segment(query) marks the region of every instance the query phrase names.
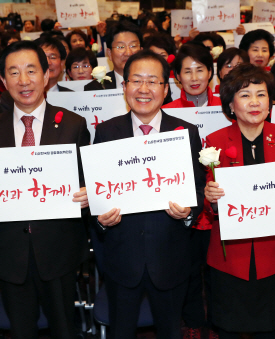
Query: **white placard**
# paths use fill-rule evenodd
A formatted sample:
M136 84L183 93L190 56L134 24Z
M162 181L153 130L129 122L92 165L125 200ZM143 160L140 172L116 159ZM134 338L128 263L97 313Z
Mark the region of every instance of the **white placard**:
M234 37L233 33L227 33L221 32L217 32L217 34L219 34L224 39L226 46L226 48L234 47ZM213 64L216 65L216 64L217 63Z
M193 26L198 28L199 32L211 31L215 31L231 29L235 29L240 23L240 0L230 0L232 1L224 0L192 0L193 22Z
M91 82L93 80L77 80L75 81L59 81L58 84L59 85L63 87L65 87L72 90L76 92L80 91L84 91L84 86Z
M220 226L221 238L223 240L241 239L261 237L275 235L275 181L274 177L275 167L275 162L263 164L230 168L231 167L215 169L216 180L220 187L224 189L225 196L218 200L218 205Z
M181 37L185 36L189 36L189 32L193 26L193 19L192 10L171 10L171 34L173 37L179 34Z
M220 129L232 125L231 121L227 119L227 117L223 114L221 106L210 106L206 107L200 107L178 108L167 108L163 110L170 115L179 118L195 125L198 127L200 136L202 140L202 147L204 148L206 145L206 136Z
M173 100L175 100L179 98L181 93L181 89L182 87L180 82L175 78L169 78L169 83L171 92L171 96Z
M62 27L74 27L91 26L95 26L99 20L99 15L98 8L96 0L70 0L66 1L62 0L55 0L58 20L61 23Z
M122 214L159 210L169 208L169 201L176 202L181 206L197 206L196 194L188 129L130 138L83 147L80 149L89 201L94 201L90 205L91 215L99 215L105 213L115 207L120 208Z
M124 97L123 89L114 89L112 90L86 91L84 92L47 92L47 100L51 105L63 107L80 115L86 118L88 129L91 135L91 141L93 141L95 133L95 129L98 124L113 117L127 113L129 110Z
M13 4L13 11L16 12L21 15L21 18L23 22L27 20L30 20L35 21L36 11L35 6L36 5L27 3L23 4L21 4L15 3L17 4Z
M273 106L271 113L271 123L274 123L275 125L275 107Z
M255 2L253 9L252 23L253 22L270 22L274 27L275 21L275 3L269 3L259 2Z
M113 13L113 3L103 2L98 2L98 7L100 20L104 21L105 20L108 18L110 18Z
M132 16L133 19L137 19L139 10L140 3L138 2L125 2L127 3L121 2L118 10L119 14L129 15Z
M71 144L66 145L54 145L27 147L0 148L1 165L0 168L0 201L1 209L0 222L31 220L37 220L81 217L80 203L76 203L72 202L73 194L79 190L78 168L76 150L76 146Z
M246 33L253 30L259 29L263 29L271 33L272 34L274 34L274 29L273 25L269 22L263 22L261 23L251 23L243 24L244 27L246 31ZM238 35L235 30L233 33L234 35L234 46L238 48L243 35Z
M21 41L22 40L29 40L31 39L32 41L37 39L41 37L40 36L43 32L41 31L39 32L20 32Z

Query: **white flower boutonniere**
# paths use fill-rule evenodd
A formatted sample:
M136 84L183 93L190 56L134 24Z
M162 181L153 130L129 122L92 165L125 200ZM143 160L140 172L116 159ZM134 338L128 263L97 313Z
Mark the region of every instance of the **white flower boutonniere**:
M106 66L98 66L94 68L91 74L98 82L102 84L103 88L105 88L104 85L104 80L108 80L108 81L112 82L111 77L105 75L107 71Z

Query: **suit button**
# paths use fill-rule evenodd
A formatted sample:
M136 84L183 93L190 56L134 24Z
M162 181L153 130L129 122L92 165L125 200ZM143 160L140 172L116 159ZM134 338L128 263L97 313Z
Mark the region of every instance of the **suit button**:
M24 233L28 233L28 228L24 228L23 231Z

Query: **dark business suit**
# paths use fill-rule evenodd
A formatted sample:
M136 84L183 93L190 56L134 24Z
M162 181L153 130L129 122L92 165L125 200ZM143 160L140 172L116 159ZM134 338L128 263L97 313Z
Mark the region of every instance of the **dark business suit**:
M186 227L183 221L174 219L164 211L154 211L150 212L123 215L120 223L113 227L109 227L105 233L104 246L105 253L104 270L107 277L116 284L130 289L135 288L143 283L144 275L150 279L155 289L169 293L188 281L191 267L190 248L190 228ZM180 126L189 130L197 193L198 207L192 208L194 222L202 209L203 203L205 180L204 171L198 161L198 153L201 149L201 143L198 132L197 127L177 118L168 115L162 112L162 118L160 132L171 131ZM97 126L94 143L98 143L133 137L131 113L111 119ZM165 327L168 321L173 322L172 315L164 311L163 317L167 319ZM172 337L159 333L159 338L173 339L178 337L177 333ZM158 317L163 305L159 305L159 310L151 311ZM185 296L179 294L178 299ZM108 294L112 297L115 292ZM134 309L127 313L135 312ZM124 337L121 333L118 337Z
M114 72L114 70L107 73L106 76L110 76L112 81L106 80L104 80L104 87L105 87L104 89L101 83L100 83L96 80L91 81L91 82L84 86L84 91L91 91L109 89L116 89L116 80Z
M58 83L57 85L59 92L71 92L69 91L73 92L74 92L74 91L66 87L60 86Z
M85 228L81 218L75 218L73 219L61 219L30 221L6 222L0 223L0 278L3 290L6 291L6 284L9 292L12 284L23 284L28 276L33 265L41 280L49 282L73 273L81 262L86 258L87 252L87 241ZM63 144L76 144L79 158L79 147L89 144L90 138L85 119L71 112L59 107L55 107L46 103L46 107L40 143L40 145ZM15 142L13 120L13 111L4 111L0 116L0 147L15 147ZM16 300L11 300L9 295L9 300L3 299L12 324L16 326L22 326L17 323L23 319L25 315L20 316L20 304L16 311L17 315L14 314L13 303L16 304ZM59 124L58 128L55 128L54 117L59 110L64 112L62 120ZM78 161L79 169L80 186L84 186L84 180L82 168L80 161ZM33 339L33 332L31 331L25 336ZM31 228L31 234L27 232L30 224ZM72 334L69 334L68 338L73 338ZM54 291L58 294L62 291ZM51 318L52 314L46 314ZM19 292L24 294L24 290ZM15 334L13 338L18 338ZM20 317L19 321L16 317Z

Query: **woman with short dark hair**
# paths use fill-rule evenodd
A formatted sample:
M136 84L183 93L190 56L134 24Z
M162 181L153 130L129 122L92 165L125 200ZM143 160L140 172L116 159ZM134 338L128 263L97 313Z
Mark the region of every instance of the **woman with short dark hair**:
M91 74L93 69L93 68L97 67L98 63L97 64L97 59L93 52L82 47L74 49L68 54L66 61L66 71L69 76L72 80L89 80L93 78Z
M89 41L88 37L82 30L78 29L74 29L74 30L67 34L66 37L70 50L80 47L89 48Z
M182 83L181 97L168 104L163 106L163 108L195 107L212 106L220 105L220 100L218 97L214 97L212 92L208 85L209 85L214 73L213 66L213 59L208 48L201 43L189 42L181 47L174 61L174 71L176 78Z
M207 261L211 268L212 310L212 321L219 329L219 339L238 339L241 333L254 333L254 339L275 339L275 333L275 240L274 236L251 239L231 240L225 241L226 258L224 255L220 235L218 218L215 218L212 229ZM253 165L269 162L275 162L275 153L271 139L275 137L275 125L265 121L272 106L272 95L273 81L272 76L261 68L250 64L241 64L231 71L222 81L220 91L223 110L227 116L236 120L232 125L210 134L207 138L207 147L215 147L220 150L220 167L229 167ZM205 194L206 198L212 207L212 214L217 213L217 200L226 194L217 182L213 182L213 176L209 171ZM228 149L235 152L234 158L229 154Z
M270 33L265 30L261 29L257 29L249 32L244 35L240 43L239 48L247 52L250 59L250 63L256 66L263 67L263 68L267 66L269 62L270 57L274 55L274 37Z

